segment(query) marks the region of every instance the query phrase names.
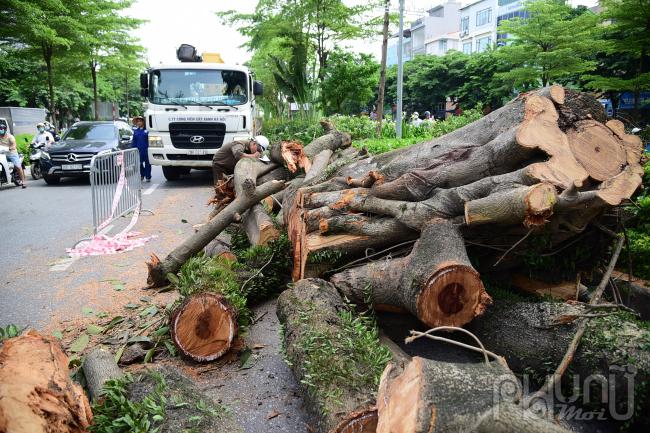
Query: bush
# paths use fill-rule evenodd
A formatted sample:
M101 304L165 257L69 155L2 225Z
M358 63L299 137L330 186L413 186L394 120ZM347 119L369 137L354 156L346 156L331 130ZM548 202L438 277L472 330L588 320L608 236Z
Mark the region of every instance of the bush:
M356 147L367 147L370 152L374 154L381 153L441 136L461 127L478 119L483 115L479 110L465 110L463 115L450 117L449 119L432 123L423 123L417 127L405 122L402 129L402 137L399 141L396 137L395 122L391 120L382 121L382 130L380 136L376 132L376 122L365 116L352 116L334 115L329 118L339 131L349 132ZM305 145L324 133L319 123L315 121L300 119L273 119L265 122L263 132L272 143L284 140L299 140Z
M30 144L33 138L33 134L28 134L22 133L24 134L19 134L15 136L18 151L22 156L23 154L24 162L26 166L30 163L29 159L30 153Z

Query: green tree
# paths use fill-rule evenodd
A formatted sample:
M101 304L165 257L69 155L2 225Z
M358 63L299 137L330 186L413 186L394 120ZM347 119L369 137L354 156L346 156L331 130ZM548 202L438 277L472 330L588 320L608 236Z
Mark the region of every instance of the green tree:
M498 74L508 70L508 65L495 55L495 50L491 48L482 52L472 54L469 58L465 66L464 77L464 81L457 93L460 102L465 108L481 107L489 109L495 109L500 107L509 100L512 95L513 90L509 81L504 81Z
M601 0L600 4L604 8L600 18L604 21L607 41L607 56L601 59L597 73L587 77L589 87L611 93L626 91L634 92L635 110L639 109L639 95L641 91L650 89L650 0Z
M515 87L544 86L556 80L579 75L595 69L597 65L592 55L605 49L605 43L602 39L598 16L588 11L576 11L563 0L536 0L525 3L525 9L529 14L527 18L516 18L502 22L497 32L508 34L507 45L496 51L498 58L512 65L509 71L500 73L502 78L511 81Z
M336 113L343 114L355 114L364 109L372 102L378 79L379 65L371 56L363 54L356 55L342 50L332 52L324 73L322 88L322 98L324 110L327 115Z

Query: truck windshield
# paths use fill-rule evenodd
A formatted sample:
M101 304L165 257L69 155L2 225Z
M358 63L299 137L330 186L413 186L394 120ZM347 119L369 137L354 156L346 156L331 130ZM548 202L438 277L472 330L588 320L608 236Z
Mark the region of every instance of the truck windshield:
M68 130L63 138L65 140L110 140L116 138L116 128L111 124L81 124L79 125L74 125Z
M151 101L155 104L173 104L196 105L202 104L219 105L240 105L246 103L248 99L247 84L247 76L244 72L220 70L156 70L152 72L150 92Z

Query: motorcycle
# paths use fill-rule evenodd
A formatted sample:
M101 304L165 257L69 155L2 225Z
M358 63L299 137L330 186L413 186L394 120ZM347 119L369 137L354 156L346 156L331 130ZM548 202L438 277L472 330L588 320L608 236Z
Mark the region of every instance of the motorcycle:
M0 187L5 183L13 182L17 186L21 186L21 181L17 171L14 168L14 164L8 160L6 155L9 151L9 148L5 146L0 146ZM22 154L20 157L22 162Z
M40 163L41 155L47 143L31 143L30 146L30 154L29 158L30 162L30 169L32 177L35 180L42 178L42 173Z

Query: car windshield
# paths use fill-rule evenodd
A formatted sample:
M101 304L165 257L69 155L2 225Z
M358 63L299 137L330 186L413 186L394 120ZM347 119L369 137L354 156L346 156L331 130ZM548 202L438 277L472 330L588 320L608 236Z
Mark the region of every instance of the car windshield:
M150 95L151 101L155 104L171 104L198 105L202 104L217 105L240 105L246 103L248 99L247 84L247 76L244 72L220 70L156 70L152 72Z
M79 125L74 125L68 130L63 138L65 140L109 140L117 138L115 128L112 124L81 124Z

